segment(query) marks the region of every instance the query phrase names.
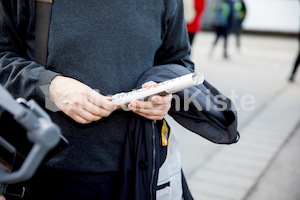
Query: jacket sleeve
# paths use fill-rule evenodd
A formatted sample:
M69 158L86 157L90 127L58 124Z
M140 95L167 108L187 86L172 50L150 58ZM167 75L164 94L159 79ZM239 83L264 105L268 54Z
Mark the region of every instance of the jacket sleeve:
M14 1L0 0L0 82L15 98L20 97L28 99L34 99L39 102L44 101L44 94L40 87L41 86L49 85L52 79L58 74L49 70L33 61L34 38L35 16L35 0L18 0Z
M163 20L162 27L162 43L155 56L154 65L174 64L178 64L189 68L194 70L194 65L190 59L190 54L191 48L189 42L186 23L184 17L182 0L167 0L165 12L165 16Z
M216 88L204 79L204 83L178 92L175 95L180 98L173 98L170 110L168 114L180 124L189 130L203 137L212 142L219 144L230 144L238 142L240 136L237 130L238 126L238 121L237 112L234 103L229 98L225 96ZM159 83L168 80L191 73L190 69L174 64L170 64L150 68L141 76L137 83L138 87L144 83L151 80Z

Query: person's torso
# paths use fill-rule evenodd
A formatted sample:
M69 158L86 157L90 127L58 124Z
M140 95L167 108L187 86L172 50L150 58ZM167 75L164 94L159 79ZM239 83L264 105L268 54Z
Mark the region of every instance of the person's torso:
M162 23L165 10L164 1L150 0L136 0L132 1L106 0L99 1L93 0L83 1L79 0L56 0L53 5L50 25L47 68L51 70L76 79L99 91L102 95L110 95L120 92L133 90L141 74L147 69L153 66L155 54L162 41ZM79 125L60 112L50 113L51 117L62 129L63 134L69 139L70 143L66 150L46 164L50 166L62 169L83 172L98 172L117 171L127 130L128 120L130 116L129 112L117 111L107 118L88 125Z

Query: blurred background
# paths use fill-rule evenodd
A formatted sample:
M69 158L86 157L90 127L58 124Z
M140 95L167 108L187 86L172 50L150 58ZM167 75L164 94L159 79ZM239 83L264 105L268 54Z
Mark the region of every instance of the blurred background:
M243 29L246 31L258 31L274 33L274 32L281 33L294 33L294 34L299 32L299 24L300 20L299 15L299 0L244 0L247 8L247 15L243 24ZM202 19L203 23L203 28L209 28L211 25L211 16L213 13L211 12L216 3L221 0L205 0L205 8Z
M242 138L238 143L230 145L220 145L212 143L180 126L170 117L166 117L179 143L182 159L182 165L190 188L195 199L215 200L300 200L300 74L299 69L291 76L299 54L300 4L298 0L245 0L246 12L242 25L242 31L240 35L240 46L237 46L237 36L232 32L228 32L226 57L224 51L224 37L220 37L217 43L213 45L216 39L216 31L213 21L216 10L217 0L206 0L202 6L203 10L199 22L201 27L193 34L191 58L195 64L195 69L203 73L206 79L221 92L233 100L238 110L238 129Z

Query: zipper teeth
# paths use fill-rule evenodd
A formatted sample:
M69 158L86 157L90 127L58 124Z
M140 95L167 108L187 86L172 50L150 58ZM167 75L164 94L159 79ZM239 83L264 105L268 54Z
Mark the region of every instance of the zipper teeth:
M153 199L153 188L152 190L153 186L154 179L155 169L155 157L156 151L155 136L154 123L152 120L152 132L153 148L153 164L151 181L150 186L150 192L151 200Z

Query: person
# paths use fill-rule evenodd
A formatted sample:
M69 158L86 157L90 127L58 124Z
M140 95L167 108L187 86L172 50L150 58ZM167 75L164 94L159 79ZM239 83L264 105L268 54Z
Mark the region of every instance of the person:
M220 37L224 37L223 55L226 60L228 58L227 45L228 35L229 35L232 24L233 14L233 5L231 0L221 0L221 1L217 3L213 10L213 14L212 25L214 29L216 37L214 41L210 51L209 56L212 56L213 51Z
M144 119L153 120L161 120L167 114L170 107L172 95L163 96L155 95L148 101L134 100L128 105L128 109L117 109L115 104L109 96L119 92L132 90L135 86L136 82L143 72L151 67L173 63L193 69L193 64L189 59L190 48L184 15L182 1L178 0L158 1L154 0L144 1L137 0L120 2L115 0L107 1L70 1L62 0L53 2L49 34L47 66L43 66L34 62L35 14L35 0L27 0L11 1L0 0L0 83L16 97L23 97L27 99L33 99L41 105L45 105L45 99L49 97L60 110L59 112L47 111L54 123L58 124L64 135L69 141L69 145L62 151L43 165L29 184L29 190L32 199L105 199L118 199L121 164L124 143L128 129L128 124L131 117L137 115ZM142 87L149 87L156 83L148 82ZM41 88L47 87L47 92ZM150 191L154 196L156 191Z
M2 195L0 195L0 200L6 200L4 196Z
M201 30L201 26L202 22L201 21L205 6L205 0L184 0L184 6L185 10L184 10L186 22L187 22L187 27L189 38L190 44L192 45L194 37L197 32ZM190 14L194 12L196 13L192 14ZM187 3L190 2L192 3ZM188 16L191 15L193 16Z
M299 32L298 37L299 47L298 54L294 63L292 72L289 78L289 81L292 82L294 81L294 79L298 66L299 68L300 62L300 34Z
M246 15L246 6L244 2L244 0L234 0L233 3L233 21L231 30L234 34L236 38L236 44L237 48L240 52L241 49L241 46L240 39L242 31L242 25L245 19Z

